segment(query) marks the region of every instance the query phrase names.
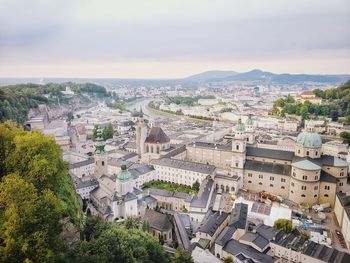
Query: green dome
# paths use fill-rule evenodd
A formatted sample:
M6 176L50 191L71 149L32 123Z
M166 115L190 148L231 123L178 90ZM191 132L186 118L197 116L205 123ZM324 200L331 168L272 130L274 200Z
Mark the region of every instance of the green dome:
M241 118L239 118L238 122L235 127L235 131L240 132L244 132L245 130L245 126L242 122Z
M132 177L130 172L129 172L125 163L123 163L121 167L121 171L118 175L117 178L122 181L126 181L130 179Z
M303 147L310 148L321 148L322 144L322 140L320 135L316 133L306 132L302 132L298 135L296 143L302 145Z

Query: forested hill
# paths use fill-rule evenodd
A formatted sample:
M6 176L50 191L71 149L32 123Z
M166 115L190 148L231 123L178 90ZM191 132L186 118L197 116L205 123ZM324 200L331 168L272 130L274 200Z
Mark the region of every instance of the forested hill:
M323 90L317 89L313 90L314 94L319 97L323 99L323 104L315 104L308 102L303 103L295 101L293 97L289 96L285 98L278 99L275 103L273 107L272 114L284 117L286 115L296 115L301 116L305 119L312 118L319 116L331 117L334 121L338 120L346 124L350 124L350 81L345 82L345 83L334 89Z
M103 97L108 96L107 90L103 87L95 84L89 83L79 84L69 82L65 83L49 83L44 85L34 84L22 84L0 87L0 122L11 118L19 123L24 123L26 119L29 109L34 108L43 103L51 105L55 105L59 102L63 104L69 103L72 98L64 95L61 91L65 90L67 86L76 93L78 97L85 93L92 94L99 97Z

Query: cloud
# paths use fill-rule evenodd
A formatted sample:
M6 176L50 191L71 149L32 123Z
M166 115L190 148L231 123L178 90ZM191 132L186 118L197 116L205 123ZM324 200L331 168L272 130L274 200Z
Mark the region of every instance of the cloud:
M321 1L242 0L212 1L207 0L195 1L185 0L173 1L160 0L138 1L110 1L84 0L38 1L0 0L0 64L47 63L96 63L100 64L117 63L121 61L176 61L217 61L269 59L283 58L287 61L297 55L305 57L326 56L330 60L329 54L334 54L334 59L350 55L350 2L345 0Z

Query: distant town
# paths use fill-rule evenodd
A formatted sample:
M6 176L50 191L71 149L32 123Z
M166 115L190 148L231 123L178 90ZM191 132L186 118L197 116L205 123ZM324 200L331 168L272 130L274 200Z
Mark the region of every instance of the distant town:
M194 262L320 262L349 262L350 234L348 230L350 222L350 188L349 179L350 147L349 105L343 105L342 101L349 96L349 83L316 82L287 84L255 79L242 81L200 81L190 87L177 83L172 85L154 84L109 84L104 87L95 81L99 91L69 82L56 84L59 93L48 92L40 95L53 103L39 103L28 111L24 124L28 129L53 137L63 151L63 160L69 163L69 174L73 182L85 216L96 216L108 222L123 222L129 218L140 218L142 222L148 222L150 234L159 241L167 253L175 253L177 247L181 247L192 256ZM3 87L7 92L17 85Z

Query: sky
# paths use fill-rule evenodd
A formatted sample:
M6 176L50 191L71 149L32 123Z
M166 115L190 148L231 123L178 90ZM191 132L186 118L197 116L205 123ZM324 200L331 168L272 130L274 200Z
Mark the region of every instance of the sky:
M231 70L241 72L257 69L280 73L350 74L350 0L144 0L0 0L0 77L89 77L98 78L179 78L209 70Z

